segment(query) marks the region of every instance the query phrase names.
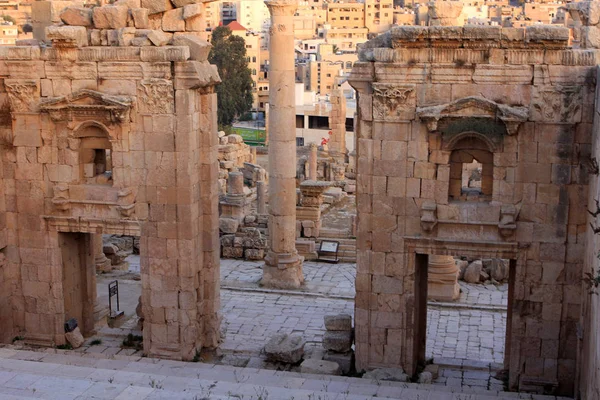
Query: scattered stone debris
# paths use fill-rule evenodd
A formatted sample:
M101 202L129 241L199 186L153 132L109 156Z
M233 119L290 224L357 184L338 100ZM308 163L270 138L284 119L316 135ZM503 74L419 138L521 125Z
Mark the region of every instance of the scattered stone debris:
M284 334L282 333L273 336L267 343L264 348L264 352L269 360L274 361L295 364L302 360L304 353L304 349L305 341L301 336Z

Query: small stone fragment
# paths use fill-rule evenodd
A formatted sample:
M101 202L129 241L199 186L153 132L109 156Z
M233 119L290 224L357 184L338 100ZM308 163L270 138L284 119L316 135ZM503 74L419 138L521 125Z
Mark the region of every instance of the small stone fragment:
M84 343L84 339L83 335L82 335L79 327L76 327L73 331L65 333L65 337L69 344L71 344L72 348L75 349L79 348Z
M432 375L430 372L424 371L419 375L419 383L424 384L431 384L433 379L432 380Z

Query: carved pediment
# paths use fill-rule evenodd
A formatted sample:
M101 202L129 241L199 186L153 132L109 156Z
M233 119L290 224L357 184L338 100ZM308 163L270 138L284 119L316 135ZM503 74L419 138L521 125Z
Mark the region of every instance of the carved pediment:
M51 118L55 121L90 120L102 120L113 123L119 123L127 120L132 101L130 97L110 95L87 89L83 89L71 95L54 98L43 102L40 106L40 110L49 113Z
M508 135L516 134L519 124L527 120L529 112L527 107L519 106L511 106L500 104L488 99L477 96L470 96L446 104L417 108L417 114L421 120L425 121L429 130L433 131L437 130L438 121L444 118L488 118L501 121L505 124Z

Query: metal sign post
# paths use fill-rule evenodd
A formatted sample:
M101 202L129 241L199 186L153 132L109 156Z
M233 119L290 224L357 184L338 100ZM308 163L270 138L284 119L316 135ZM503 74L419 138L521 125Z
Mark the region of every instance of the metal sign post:
M124 315L124 311L120 311L119 296L118 281L116 280L108 283L109 301L109 318L113 319L118 318ZM113 310L112 305L112 297L116 296L116 308L117 309Z

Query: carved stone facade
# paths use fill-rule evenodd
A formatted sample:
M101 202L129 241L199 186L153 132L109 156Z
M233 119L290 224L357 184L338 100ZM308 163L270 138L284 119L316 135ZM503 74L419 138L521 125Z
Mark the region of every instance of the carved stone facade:
M206 61L207 52L197 52L191 57L189 46L166 46L158 48L104 47L73 47L67 42L56 42L63 47L14 47L0 52L3 107L0 179L0 341L9 342L14 336L23 336L26 342L49 346L65 344L64 322L74 316L85 335L94 332L95 270L98 234L140 235L142 298L144 320L144 354L190 361L201 347L216 347L219 340L219 273L217 124L214 85L220 81L216 69Z
M568 28L538 26L521 29L490 27L412 27L396 27L363 45L349 80L358 92L358 120L356 126L356 155L358 226L355 318L357 370L401 366L410 375L424 359L425 343L428 256L472 256L510 259L510 282L505 357L510 389L571 395L577 391L579 366L586 356L577 350L580 344L595 340L579 333L579 320L590 313L581 307L586 295L582 289L589 181L587 170L583 167L591 154L595 98L596 50L568 48ZM467 162L467 158L479 160L484 166L481 192L461 198L460 180L453 190L453 163ZM583 372L590 383L596 374Z

